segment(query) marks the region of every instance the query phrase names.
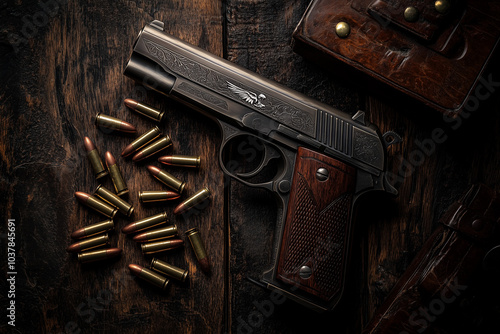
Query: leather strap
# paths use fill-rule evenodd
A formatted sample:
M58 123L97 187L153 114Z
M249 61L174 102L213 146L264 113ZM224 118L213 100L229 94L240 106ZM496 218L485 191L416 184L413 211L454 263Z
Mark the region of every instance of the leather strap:
M451 16L458 16L458 3L463 1L455 1L448 12L440 13L436 8L434 0L400 0L396 1L390 0L374 0L368 7L369 13L375 18L380 17L395 24L413 36L418 37L427 41L431 41L435 37L437 32L445 27ZM415 21L408 21L405 16L406 9L412 9L417 12Z
M476 241L490 243L499 240L499 234L500 200L497 194L487 187L480 184L472 187L458 202L453 205L441 219L440 222L446 226L459 232L468 237L472 238Z

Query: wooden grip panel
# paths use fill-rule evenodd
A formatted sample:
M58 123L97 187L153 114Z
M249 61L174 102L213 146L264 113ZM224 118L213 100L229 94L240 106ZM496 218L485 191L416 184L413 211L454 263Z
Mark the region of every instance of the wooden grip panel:
M325 155L303 148L298 149L289 202L281 246L277 272L277 279L297 287L322 299L327 301L341 292L346 266L351 217L351 210L355 185L356 169Z

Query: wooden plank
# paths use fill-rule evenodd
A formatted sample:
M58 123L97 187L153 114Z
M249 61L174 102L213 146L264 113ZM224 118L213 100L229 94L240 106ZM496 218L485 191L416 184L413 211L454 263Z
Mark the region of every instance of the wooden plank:
M176 332L222 332L223 326L224 292L224 229L222 176L216 159L218 132L216 125L194 112L171 102L156 93L148 92L121 74L131 51L133 41L144 24L156 18L165 22L167 31L220 55L222 51L221 3L215 2L184 1L124 2L102 1L96 4L71 1L66 5L60 5L55 14L15 51L8 47L8 56L1 60L9 65L7 89L2 92L2 190L8 196L2 198L2 219L15 218L17 225L17 330L24 332L76 333L101 331L138 333L163 331ZM200 271L189 243L183 248L156 256L177 266L190 269L190 277L186 284L172 283L170 290L164 293L132 276L126 266L130 263L148 265L151 258L142 255L138 245L119 230L132 220L116 216L117 230L110 235L112 245L124 248L120 259L96 265L80 265L75 256L66 253L71 231L104 218L76 202L74 191L92 192L98 184L91 171L83 145L83 136L90 136L103 156L107 149L115 156L130 190L129 201L136 207L133 219L138 219L166 210L182 232L191 227L198 227L206 243L213 265L212 274L207 276ZM174 148L164 152L201 155L204 167L198 171L166 167L171 173L187 182L190 194L206 185L215 195L211 204L206 210L185 220L172 214L175 203L164 205L140 205L137 195L139 190L159 190L165 188L151 177L146 169L147 164L161 165L153 159L137 164L120 157L120 152L134 137L107 133L96 129L92 118L99 111L130 122L142 133L152 127L154 123L127 109L122 102L127 97L135 98L167 111L166 121L159 127L173 138ZM2 13L8 32L20 34L24 21L40 17L43 13L35 3L30 5L15 5ZM106 187L112 187L109 178L104 180Z

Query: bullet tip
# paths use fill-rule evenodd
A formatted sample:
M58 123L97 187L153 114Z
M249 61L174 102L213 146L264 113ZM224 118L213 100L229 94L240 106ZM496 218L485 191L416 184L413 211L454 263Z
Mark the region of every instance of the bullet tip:
M84 145L87 152L91 152L92 150L96 149L95 145L93 143L90 139L89 137L85 136L84 139Z
M75 239L79 239L85 237L85 230L86 229L83 228L79 229L75 231L71 234L71 238Z
M106 250L107 255L110 257L112 257L120 255L122 253L122 249L118 248L110 248Z
M135 223L130 223L132 224L129 224L123 227L121 231L125 234L129 234L135 231Z
M200 267L204 273L210 273L211 269L210 263L208 257L202 258L204 259L199 260Z
M133 153L135 151L133 146L129 144L129 146L128 144L122 152L121 155L122 157L126 157Z
M142 270L142 267L138 265L134 264L129 264L128 266L131 272L135 274L135 275L139 275Z
M136 105L137 107L138 102L132 99L128 98L124 100L125 105L130 108L135 110Z
M140 242L144 240L145 239L147 239L146 233L143 233L139 234L133 237L133 240L136 242Z
M107 151L105 154L105 159L107 167L111 166L116 164L116 161L114 157L111 153L112 152Z
M158 162L166 164L170 164L172 159L171 160L171 156L163 156L158 158Z
M85 203L89 197L90 195L84 192L78 191L74 193L76 194L75 195L77 199L81 202Z
M70 253L74 253L79 251L80 242L79 244L79 242L77 243L72 244L66 248L66 251Z
M147 167L148 171L152 174L156 176L161 170L158 167L150 165L148 166Z
M131 124L127 122L123 121L122 121L120 125L121 125L121 131L128 133L136 133L137 131L135 127Z
M182 213L184 207L183 203L179 204L173 211L174 215L178 215L178 214Z
M133 156L132 160L135 162L139 161L143 159L143 155L142 152L139 152Z

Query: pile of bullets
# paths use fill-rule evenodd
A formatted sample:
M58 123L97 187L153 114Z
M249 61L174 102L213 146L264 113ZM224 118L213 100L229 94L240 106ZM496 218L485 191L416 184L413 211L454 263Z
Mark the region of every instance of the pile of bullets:
M67 248L67 252L78 253L78 262L85 263L99 261L117 257L123 252L120 248L103 248L109 245L109 238L107 233L115 229L114 218L117 212L130 219L134 211L134 206L122 198L129 190L113 155L108 151L105 155L105 168L100 156L99 152L90 138L84 137L84 144L90 164L97 180L110 175L114 188L114 192L101 185L97 187L92 195L78 190L75 195L79 202L107 217L108 219L79 229L71 234L72 238L78 240ZM143 254L159 253L183 246L184 242L179 236L179 231L176 225L168 225L168 215L166 211L155 215L134 221L121 229L122 233L128 235L139 232L132 239L139 244ZM154 127L131 142L121 153L122 157L128 157L133 154L132 161L136 162L146 159L171 146L172 142L168 135L163 135L158 126ZM133 263L128 265L130 271L137 276L162 289L167 288L169 281L168 277L184 282L188 275L188 271L174 266L158 259L153 258L148 269ZM173 200L180 198L185 190L185 183L160 168L151 165L146 167L153 177L170 189L166 191L140 191L138 195L141 203L158 202ZM184 233L191 243L201 269L206 273L210 272L210 263L203 241L197 228L192 228ZM99 112L94 119L97 127L127 133L137 133L136 128L129 123ZM207 202L212 196L208 188L204 188L178 204L172 212L176 215L180 215ZM157 158L160 163L173 166L199 168L202 164L199 156L168 155ZM125 105L138 113L158 122L162 120L164 113L150 106L130 99L125 99Z

